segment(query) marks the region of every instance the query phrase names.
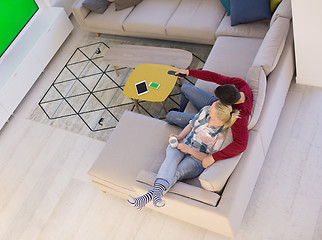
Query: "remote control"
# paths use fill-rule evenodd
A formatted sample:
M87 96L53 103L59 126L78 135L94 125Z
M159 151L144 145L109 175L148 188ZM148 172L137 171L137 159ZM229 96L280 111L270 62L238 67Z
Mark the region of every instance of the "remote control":
M176 72L171 70L169 71L168 72L169 75L174 75L180 77L185 77L188 75L180 73L176 74L175 75Z

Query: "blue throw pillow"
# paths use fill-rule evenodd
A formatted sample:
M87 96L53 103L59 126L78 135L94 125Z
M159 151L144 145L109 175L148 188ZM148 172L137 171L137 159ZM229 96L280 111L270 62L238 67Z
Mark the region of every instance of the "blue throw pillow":
M268 0L230 0L231 22L231 26L234 26L242 23L246 23L259 20L272 18L271 17L270 6L270 1Z
M228 17L230 14L230 0L220 0L225 9L226 9Z

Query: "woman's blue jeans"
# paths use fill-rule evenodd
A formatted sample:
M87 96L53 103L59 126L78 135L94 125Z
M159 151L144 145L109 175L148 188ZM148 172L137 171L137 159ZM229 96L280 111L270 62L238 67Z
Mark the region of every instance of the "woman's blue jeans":
M183 127L185 127L189 122L195 115L195 113L185 113L183 112L185 109L189 101L191 102L198 111L205 106L209 105L218 99L205 91L193 85L189 84L183 84L181 88L181 99L179 112L177 111L170 111L166 116L167 121L171 124L177 125Z
M166 151L166 157L163 163L160 168L156 178L155 183L159 183L166 187L167 192L176 182L181 180L194 178L200 175L204 170L204 166L203 168L202 162L182 152L176 148L172 148L169 144Z

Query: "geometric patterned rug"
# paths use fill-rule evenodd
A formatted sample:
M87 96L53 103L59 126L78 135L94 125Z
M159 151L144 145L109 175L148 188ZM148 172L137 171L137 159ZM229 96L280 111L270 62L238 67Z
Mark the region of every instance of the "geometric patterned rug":
M127 79L133 70L129 68L118 68L119 77L116 75L113 67L103 61L104 54L109 47L105 40L99 42L91 43L77 48L54 80L51 85L40 100L38 106L30 115L30 119L61 128L77 133L105 141L114 129L125 110L136 111L133 100L123 95L122 92ZM163 109L160 103L142 101L138 101L139 106L141 113L155 118L164 119L166 114ZM164 103L166 109L170 109L174 107L178 107L180 103L180 93L175 87ZM194 58L189 68L202 68L205 60L205 56L198 56L196 52L192 52ZM194 84L196 79L188 77L183 80L183 83L187 82ZM210 53L206 51L206 56Z

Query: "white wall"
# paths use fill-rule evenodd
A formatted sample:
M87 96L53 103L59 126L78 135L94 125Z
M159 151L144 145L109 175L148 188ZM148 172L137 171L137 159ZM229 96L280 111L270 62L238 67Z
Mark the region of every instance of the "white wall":
M321 12L322 6L322 1L310 0L292 0L292 6L293 20L296 63L297 73L296 82L298 83L322 87L322 16Z

